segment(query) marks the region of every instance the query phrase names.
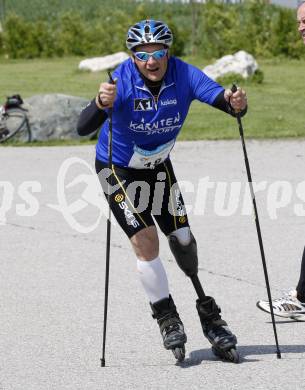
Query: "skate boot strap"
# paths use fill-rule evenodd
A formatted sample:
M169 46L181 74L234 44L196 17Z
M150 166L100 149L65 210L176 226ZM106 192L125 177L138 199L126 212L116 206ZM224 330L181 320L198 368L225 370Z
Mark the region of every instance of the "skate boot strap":
M169 298L165 298L153 304L151 302L150 304L152 311L152 316L153 318L158 320L164 318L169 315L175 316L176 315L179 317L176 311L176 307L172 298L169 294Z
M178 313L176 312L178 311L170 311L172 312L162 313L162 314L155 312L152 313L152 318L157 319L157 321L158 323L166 320L170 318L176 318L180 321L181 321Z
M221 310L220 308L216 303L213 297L210 297L208 295L204 301L202 301L198 299L196 302L196 306L200 319L202 323L212 323L220 325L227 325L225 321L221 319L220 312L221 314Z
M165 332L177 330L179 329L181 325L183 326L182 322L177 314L177 316L174 316L172 315L165 318L160 319L156 322L158 322L160 329L161 333L165 330L167 331Z
M229 325L225 321L221 319L216 319L218 320L205 321L201 321L203 327L205 332L209 332L211 330L216 330L217 328L219 329L223 326L227 326Z

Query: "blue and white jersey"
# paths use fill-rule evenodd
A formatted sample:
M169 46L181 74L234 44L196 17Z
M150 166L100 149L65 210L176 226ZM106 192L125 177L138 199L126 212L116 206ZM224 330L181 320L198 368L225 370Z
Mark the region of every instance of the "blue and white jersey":
M152 168L167 159L172 148L186 118L191 102L196 99L207 104L211 105L223 89L220 85L212 80L199 69L174 57L170 57L167 70L156 102L153 95L145 85L139 72L131 59L124 61L113 73L113 78L117 78L117 95L113 109L113 164L123 167L128 167L140 169ZM97 159L104 162L108 162L108 142L109 120L106 120L102 127L96 149L96 155Z

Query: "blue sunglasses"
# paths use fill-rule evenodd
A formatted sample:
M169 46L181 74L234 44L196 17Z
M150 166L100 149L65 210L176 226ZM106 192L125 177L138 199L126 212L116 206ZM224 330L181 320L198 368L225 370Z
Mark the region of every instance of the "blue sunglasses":
M156 60L159 60L165 57L167 53L168 50L166 49L162 49L151 53L147 52L134 52L135 57L139 60L145 62L147 62L148 61L150 57L152 57Z

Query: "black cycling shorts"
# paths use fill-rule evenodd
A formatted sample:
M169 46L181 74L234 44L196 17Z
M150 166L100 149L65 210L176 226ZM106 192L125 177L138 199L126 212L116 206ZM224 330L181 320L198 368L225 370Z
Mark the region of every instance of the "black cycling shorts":
M129 238L144 228L155 225L154 220L155 220L164 234L168 235L172 232L182 227L188 227L189 225L184 203L170 160L166 160L165 162L158 165L153 169L142 169L124 168L112 165L112 170L108 170L108 165L98 160L97 159L95 164L97 173L108 203L110 198L111 210L117 221Z

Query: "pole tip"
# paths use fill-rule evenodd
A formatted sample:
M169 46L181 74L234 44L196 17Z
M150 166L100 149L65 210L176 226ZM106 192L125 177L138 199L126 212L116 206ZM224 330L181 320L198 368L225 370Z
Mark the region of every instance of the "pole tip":
M105 360L103 357L101 360L101 367L105 367Z
M278 350L277 354L277 358L280 359L281 359L281 354Z

